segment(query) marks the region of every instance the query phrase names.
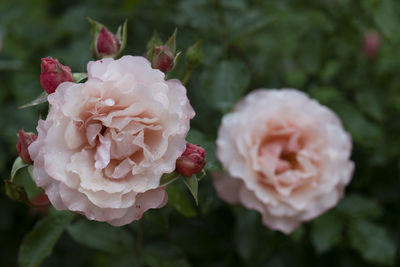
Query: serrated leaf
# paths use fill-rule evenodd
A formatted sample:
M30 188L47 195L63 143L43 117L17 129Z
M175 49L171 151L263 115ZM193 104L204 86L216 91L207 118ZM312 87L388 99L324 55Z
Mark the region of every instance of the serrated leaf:
M391 239L389 234L386 229L373 223L363 220L352 220L349 229L349 233L350 243L353 248L358 251L365 260L374 264L391 265L394 263L396 252L396 246L395 242Z
M169 184L166 188L166 189L168 196L168 203L172 205L179 212L183 215L187 217L192 217L196 216L196 211L192 205L186 189L184 183L179 180L177 182Z
M342 240L343 220L339 217L337 213L331 211L327 213L314 220L311 226L311 239L314 246L317 252L322 253L327 251L337 244Z
M337 211L342 213L348 216L356 218L376 218L380 217L383 213L382 209L377 202L370 198L365 197L357 194L352 194L354 195L349 195L342 200L337 207Z
M29 107L34 106L47 102L47 100L48 94L46 92L42 92L42 94L37 97L37 98L26 104L18 107L18 109L23 109Z
M74 215L73 213L65 211L58 211L44 218L37 223L32 231L29 232L24 239L19 251L18 260L19 266L24 267L39 266L44 259L52 253L53 248L65 229L73 219Z
M30 164L28 164L21 159L23 158L17 157L14 162L12 167L11 174L11 180L12 182L17 172L21 169L29 165Z
M216 64L203 73L201 80L203 89L202 92L205 99L209 101L211 105L218 109L224 113L229 111L245 93L250 81L250 73L248 68L239 60L226 60Z
M195 201L196 205L198 205L198 180L195 174L191 177L182 177L182 179L187 187L191 193Z
M134 240L132 236L125 228L119 227L115 227L103 222L89 221L84 219L68 226L67 231L75 241L83 245L106 252L113 253L123 253L134 249Z
M165 186L173 182L179 178L180 176L180 174L178 172L174 171L174 172L166 174L163 175L160 180L160 187L163 186Z
M88 77L88 74L86 73L73 73L73 78L76 83L78 83L82 81Z

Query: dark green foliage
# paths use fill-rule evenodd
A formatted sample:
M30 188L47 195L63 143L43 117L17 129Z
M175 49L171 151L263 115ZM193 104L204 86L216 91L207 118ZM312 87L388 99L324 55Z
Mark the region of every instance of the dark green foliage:
M187 85L189 98L196 112L187 141L199 144L207 150L207 174L198 184L198 207L181 179L167 187L171 202L163 209L147 211L141 220L121 228L114 228L106 224L86 221L78 215L73 223L69 213L53 213L48 217L23 204L11 201L5 194L0 194L0 266L16 266L18 251L21 266L34 266L48 255L42 266L325 266L400 266L400 16L400 2L393 0L302 0L174 0L170 1L148 0L90 0L76 1L24 0L18 1L0 0L0 33L2 44L0 55L0 171L2 179L9 179L11 166L17 155L15 147L18 130L34 131L39 117L47 112L46 104L19 110L18 106L24 105L42 93L39 81L40 58L50 56L71 67L73 72L85 72L87 63L91 58L89 16L114 30L124 19L128 18L128 39L125 54L144 55L147 43L156 28L162 40L166 40L177 26L177 51L184 51L198 40L202 39L203 61L194 70ZM261 216L240 206L228 206L218 198L212 185L211 172L222 169L215 156L215 140L222 115L229 111L244 94L256 88L280 88L295 87L305 92L336 112L353 138L353 158L356 166L353 178L340 205L288 236L270 230L261 224ZM370 30L376 30L381 35L381 46L375 59L363 55L363 34ZM185 72L183 56L169 77L182 78ZM43 236L39 245L36 238Z

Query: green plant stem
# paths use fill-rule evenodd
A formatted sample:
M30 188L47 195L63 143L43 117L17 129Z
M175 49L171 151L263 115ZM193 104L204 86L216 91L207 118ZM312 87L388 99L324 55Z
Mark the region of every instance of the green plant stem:
M184 76L182 80L182 84L185 85L186 85L188 81L190 78L192 71L192 69L187 68L185 72Z

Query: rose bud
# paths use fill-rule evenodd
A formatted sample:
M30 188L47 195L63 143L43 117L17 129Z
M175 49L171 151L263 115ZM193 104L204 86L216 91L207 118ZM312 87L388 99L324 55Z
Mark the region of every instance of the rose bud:
M195 44L189 47L186 53L186 57L187 67L189 69L193 69L199 64L200 64L203 58L202 42L201 41L197 41Z
M205 150L201 147L194 144L188 143L187 142L186 149L182 155L177 159L176 164L176 171L181 174L190 178L193 174L201 172L204 167L206 163L205 156Z
M29 163L27 164L32 164L33 162L28 151L28 148L31 143L36 140L37 136L33 133L27 133L22 130L19 131L19 136L16 147L17 149L18 154L24 162Z
M41 69L40 82L43 89L49 94L53 94L60 83L67 82L73 82L73 76L70 67L62 65L58 60L50 57L46 57L41 59Z
M376 31L372 31L364 34L363 52L365 56L371 59L375 58L378 52L380 45L380 35Z
M92 43L91 47L92 49L93 56L95 59L108 58L118 58L121 54L126 46L127 36L127 19L124 23L121 27L120 25L115 35L111 32L102 24L92 19L88 18L91 25Z
M157 46L155 50L152 60L152 66L153 68L158 69L165 73L173 69L174 65L174 56L170 49L168 47L164 46Z
M119 52L120 50L121 44L117 37L107 29L103 26L97 38L97 50L98 54L102 57L112 57L116 56Z

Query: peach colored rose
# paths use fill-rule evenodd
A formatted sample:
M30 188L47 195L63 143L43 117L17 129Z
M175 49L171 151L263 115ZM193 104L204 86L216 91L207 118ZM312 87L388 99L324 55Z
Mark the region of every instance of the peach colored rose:
M54 93L47 97L51 107L46 120L40 120L37 127L38 139L28 147L34 166L34 175L37 185L43 187L54 207L60 210L70 210L83 214L89 219L106 222L118 226L126 224L140 218L146 209L162 207L167 202L167 195L164 188L159 186L161 175L174 171L176 159L184 152L186 144L185 139L194 112L187 98L185 87L177 80L165 81L163 72L151 68L150 62L142 57L125 56L118 60L106 59L88 63L88 81L79 84L68 82L60 84Z
M351 178L354 166L353 162L349 160L351 152L351 136L345 132L339 119L332 111L307 97L304 93L296 90L285 89L279 90L270 90L260 89L249 94L237 105L234 111L223 118L217 141L217 155L227 173L214 174L214 183L220 197L229 203L241 203L247 208L256 210L262 214L263 223L272 229L281 231L287 234L291 232L303 222L312 219L337 204Z

